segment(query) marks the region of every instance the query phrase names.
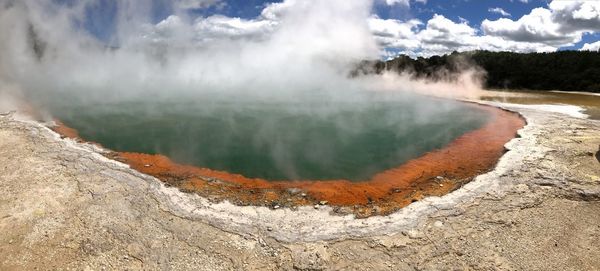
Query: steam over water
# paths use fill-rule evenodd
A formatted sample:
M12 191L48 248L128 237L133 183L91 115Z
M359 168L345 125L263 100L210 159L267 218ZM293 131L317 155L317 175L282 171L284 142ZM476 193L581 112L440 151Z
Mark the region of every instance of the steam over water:
M470 80L457 84L432 84L408 80L409 76L375 75L353 78L349 76L361 60L378 59L381 49L366 25L373 5L372 0L289 0L268 5L257 18L245 21L246 25L260 25L260 33L250 36L240 35L232 28L228 35L212 36L196 30L208 27L218 18L195 16L182 8L182 1L106 0L66 1L18 0L0 0L0 110L28 108L48 120L58 118L79 130L84 139L96 141L116 150L167 154L177 161L271 179L334 178L362 179L447 143L461 134L480 126L485 119L471 108L454 102L428 98L409 92L440 93L477 88ZM91 33L86 26L108 23L111 30L103 39ZM98 10L108 2L115 12L109 22L98 21ZM171 15L156 21L154 15L157 3Z
M251 102L235 103L225 100L209 103L195 102L119 103L80 107L67 106L58 110L60 118L69 125L78 129L83 137L119 151L165 154L177 162L226 171L250 177L270 180L343 179L355 181L366 181L376 173L395 167L428 151L442 147L464 133L479 127L486 121L487 115L476 108L446 100L385 94L364 95L362 101L348 100L324 101L320 100L270 103L264 102ZM435 107L425 114L419 110L415 100ZM148 112L149 107L160 109Z

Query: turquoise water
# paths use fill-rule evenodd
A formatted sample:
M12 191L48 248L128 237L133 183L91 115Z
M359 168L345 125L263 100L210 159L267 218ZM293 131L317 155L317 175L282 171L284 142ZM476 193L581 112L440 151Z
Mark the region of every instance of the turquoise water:
M347 99L309 99L305 101L235 101L227 99L194 99L161 101L96 103L56 103L51 112L66 124L78 130L82 138L99 143L112 150L166 155L177 162L272 180L325 179L346 179L354 181L366 180L374 174L401 164L435 149L443 147L464 133L481 127L489 117L485 111L454 101L408 95L371 94Z

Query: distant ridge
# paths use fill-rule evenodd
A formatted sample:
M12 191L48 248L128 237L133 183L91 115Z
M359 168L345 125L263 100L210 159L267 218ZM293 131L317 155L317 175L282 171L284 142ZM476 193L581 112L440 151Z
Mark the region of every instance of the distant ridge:
M410 73L413 78L424 78L436 81L441 80L453 80L461 72L471 68L483 69L483 83L486 88L575 91L580 91L600 93L600 51L562 51L547 53L523 53L479 51L461 52L455 52L447 55L413 59L405 55L401 55L391 60L385 61L363 61L352 74L353 77L362 74L381 73L385 70L390 71Z

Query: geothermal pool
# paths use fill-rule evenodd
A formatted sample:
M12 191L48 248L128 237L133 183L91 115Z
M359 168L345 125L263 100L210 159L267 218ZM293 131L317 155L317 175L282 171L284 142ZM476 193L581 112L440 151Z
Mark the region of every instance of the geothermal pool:
M98 143L114 151L165 155L177 163L240 174L248 178L258 178L268 180L347 180L355 182L370 180L377 173L393 168L433 150L441 148L467 132L480 128L490 117L488 112L477 107L456 101L405 94L378 94L369 93L348 97L275 100L262 99L258 100L206 99L201 98L166 101L162 99L131 102L55 102L51 110L54 117L78 131L81 138Z

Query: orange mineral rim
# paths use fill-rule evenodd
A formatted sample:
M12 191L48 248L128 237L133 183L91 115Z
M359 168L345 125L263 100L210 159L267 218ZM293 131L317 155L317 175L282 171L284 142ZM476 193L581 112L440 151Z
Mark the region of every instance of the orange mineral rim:
M336 212L343 214L352 213L359 217L367 217L375 215L385 215L395 211L427 196L439 196L449 193L475 177L492 169L505 151L504 145L517 135L517 131L525 126L525 120L516 113L490 106L474 104L468 104L486 111L491 115L489 121L478 129L465 133L443 148L432 151L398 166L376 174L369 179L362 182L352 182L344 179L330 180L270 181L258 178L248 178L243 175L176 163L164 155L159 155L115 151L107 154L108 157L125 163L137 171L156 177L168 185L177 187L186 192L195 193L215 201L227 200L238 205L251 205L268 206L272 208L294 207L305 205L332 205ZM76 131L57 120L57 126L53 129L63 136L82 140Z

